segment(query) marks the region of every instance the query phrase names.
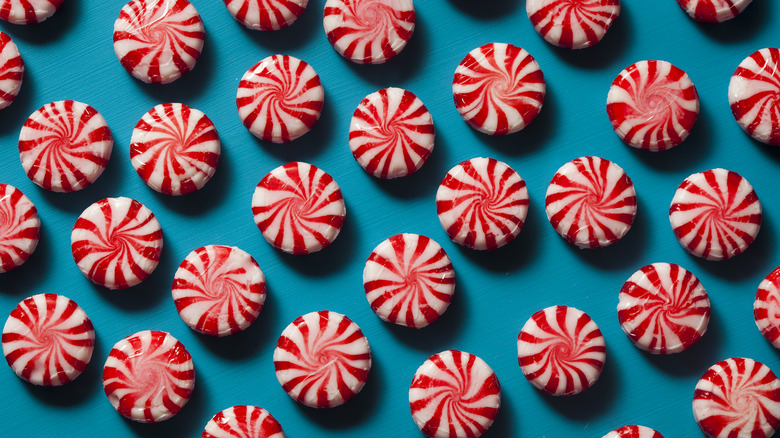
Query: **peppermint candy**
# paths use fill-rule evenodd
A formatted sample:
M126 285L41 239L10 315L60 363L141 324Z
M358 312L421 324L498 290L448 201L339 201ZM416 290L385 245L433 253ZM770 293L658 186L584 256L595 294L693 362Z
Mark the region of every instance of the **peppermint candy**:
M153 213L139 202L125 197L103 199L89 206L76 221L71 236L71 247L74 260L83 274L92 282L110 289L124 289L137 285L147 278L157 267L163 244L161 227Z
M627 425L610 432L602 438L665 438L661 434L653 429L639 425Z
M556 172L548 187L545 199L545 208L548 219L556 232L569 242L581 248L596 248L610 245L623 237L630 229L635 218L637 206L635 189L631 180L620 166L608 160L593 156L578 158L567 163Z
M44 21L52 16L60 7L64 0L0 0L0 19L13 24L22 25L36 24Z
M125 69L136 78L147 83L166 84L174 81L194 68L202 50L205 34L203 23L195 7L187 0L131 0L122 9L114 25L113 41L116 55Z
M679 5L686 13L697 21L706 22L721 22L732 19L741 13L753 0L677 0Z
M174 303L181 318L193 330L212 336L224 336L237 333L249 327L257 318L265 301L266 291L264 274L252 256L239 248L219 245L210 245L193 250L181 264L174 277L172 292Z
M541 109L546 93L546 84L543 73L535 59L524 49L506 43L489 43L473 50L464 58L456 69L453 82L453 95L457 111L470 126L479 131L491 135L504 135L514 133L523 129L535 119Z
M182 343L167 332L146 330L136 333L125 338L115 344L110 352L103 369L103 385L105 393L113 407L122 415L131 420L143 423L154 423L164 421L176 415L189 400L194 388L195 380L195 370L191 356Z
M419 169L429 157L434 147L434 127L432 118L428 110L419 98L412 92L398 88L386 88L371 94L362 100L352 117L349 134L349 146L356 161L369 173L379 178L390 179L410 175Z
M273 359L278 381L291 398L307 406L317 408L328 408L341 405L361 391L367 379L372 363L370 347L368 341L358 326L345 315L328 311L320 311L306 314L297 318L282 333L274 350Z
M506 245L518 235L525 221L529 200L525 181L506 163L490 158L481 157L462 162L449 171L438 188L436 199L437 211L441 225L453 241L469 248L481 250L492 250Z
M49 293L35 295L25 299L12 311L4 326L2 334L2 347L4 355L10 367L21 378L36 385L49 386L58 386L66 384L78 377L84 370L90 361L94 349L95 335L92 323L82 308L69 298L59 295Z
M361 64L381 64L391 59L403 50L414 32L415 24L415 12L412 0L326 0L323 24L328 41L339 54L353 62Z
M754 316L757 327L765 338L776 348L780 348L780 267L778 267L767 276L760 284L757 291L754 302Z
M645 266L631 276L624 284L619 294L618 317L621 327L632 342L639 348L654 354L669 354L684 351L698 341L706 331L709 322L710 306L708 295L696 276L676 264L662 263L655 263Z
M92 107L86 104L71 100L48 103L33 113L23 125L19 138L19 150L21 163L28 177L36 184L44 189L56 192L74 192L90 186L103 172L111 156L113 145L113 138L105 119Z
M299 18L307 6L309 0L223 0L227 9L232 17L249 29L264 31L278 30L286 27L290 25Z
M428 437L443 438L452 438L479 437L489 429L498 414L501 405L500 386L497 376L487 363L477 356L466 352L455 350L448 350L431 356L417 369L409 390L409 399L412 416L419 429Z
M519 365L524 375L533 386L549 394L556 396L565 396L577 394L592 386L600 376L606 356L606 347L604 337L595 322L585 313L573 307L561 306L551 306L533 314L520 331L517 343Z
M731 77L728 92L729 102L732 112L740 127L754 139L767 144L780 146L780 48L764 48L755 52L743 60Z
M252 199L252 211L255 223L269 243L279 250L293 254L306 254L319 251L331 244L339 234L346 214L346 208L339 186L330 175L313 165L301 162L293 162L276 168L266 175L257 186Z
M9 106L17 96L22 85L24 73L24 63L17 46L6 33L0 32L0 110Z
M270 413L264 409L255 406L237 405L228 408L219 412L206 424L205 429L200 438L284 438L285 436L279 423Z
M670 222L675 235L682 246L691 254L710 260L724 260L740 254L754 241L760 229L762 218L762 207L757 195L748 181L735 172L719 168L694 174L685 179L674 195L669 212Z
M220 158L220 143L218 134L211 120L202 112L180 103L168 103L158 105L145 114L137 124L131 136L130 155L131 163L141 178L154 190L169 195L181 195L191 193L200 189L209 181L214 174Z
M614 130L622 140L630 146L651 151L663 151L678 145L687 138L698 117L699 109L698 94L694 85L685 72L666 61L651 60L637 62L623 70L612 83L607 98L607 113Z
M455 275L451 261L441 246L430 238L415 234L399 234L386 239L373 250L366 263L363 273L363 283L368 301L375 314L385 321L413 328L422 328L436 320L444 313L451 302L455 287Z
M324 98L324 91L318 74L309 64L297 58L287 55L274 55L265 58L248 70L243 76L239 84L236 100L239 116L245 127L255 136L263 140L275 143L289 142L298 138L310 131L320 116Z
M37 247L39 240L41 223L34 205L20 190L8 184L0 183L0 273L8 272L22 265L30 257Z
M620 13L620 0L527 0L526 5L526 12L536 32L549 43L562 48L573 49L587 48L596 44L601 40Z
M698 382L695 388L693 402L693 411L694 417L703 433L710 438L753 437L771 437L780 425L780 381L766 365L752 359L736 357L721 361L709 368Z

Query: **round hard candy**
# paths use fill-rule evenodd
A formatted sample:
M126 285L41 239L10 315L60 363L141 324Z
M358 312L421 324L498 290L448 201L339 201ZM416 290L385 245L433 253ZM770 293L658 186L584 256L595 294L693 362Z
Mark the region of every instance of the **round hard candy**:
M714 23L729 20L743 12L753 0L676 0L680 7L691 17L698 21Z
M57 12L64 0L0 0L0 19L13 24L22 25L36 24L45 21Z
M59 386L68 383L76 378L84 371L91 359L95 342L95 333L92 323L82 308L70 299L61 295L47 293L32 296L22 301L11 313L4 326L2 334L2 349L8 364L19 377L35 385L50 386Z
M307 6L309 0L223 0L228 11L235 19L246 27L253 30L266 31L278 30L286 27L290 25L299 18Z
M757 291L754 302L754 317L757 327L765 338L776 348L780 349L780 266L769 274L760 284Z
M780 48L764 48L755 52L743 60L731 77L728 90L728 97L732 112L739 126L749 135L756 140L767 144L780 146Z
M569 49L578 49L590 47L598 43L604 36L614 20L618 18L621 9L620 0L527 0L526 5L526 12L536 32L548 42L556 46Z
M17 46L12 40L8 34L0 31L0 110L8 107L15 99L19 92L23 82L24 70L24 63Z
M660 433L651 428L639 425L627 425L610 432L602 438L665 438Z
M8 184L0 183L0 273L7 272L20 266L27 261L37 247L39 240L41 223L34 205L20 190Z
M285 436L278 421L266 410L255 406L237 405L223 410L216 414L206 425L200 438L284 438Z

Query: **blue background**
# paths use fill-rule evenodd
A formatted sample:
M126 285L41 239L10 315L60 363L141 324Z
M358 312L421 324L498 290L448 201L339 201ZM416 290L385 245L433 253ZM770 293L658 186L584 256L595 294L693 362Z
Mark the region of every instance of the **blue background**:
M56 292L76 300L91 317L97 332L97 344L89 368L75 382L60 388L38 388L17 378L8 367L0 369L0 436L195 437L213 414L236 403L263 406L278 419L289 437L421 436L409 415L408 388L416 368L430 355L446 349L460 349L479 355L495 369L503 388L501 413L486 437L599 437L622 425L639 423L655 428L668 437L700 436L690 408L695 382L711 364L731 356L751 356L780 372L780 357L754 326L752 305L757 284L780 263L778 232L780 225L780 149L754 142L735 124L727 102L728 79L741 60L757 49L780 44L780 4L770 0L756 0L740 18L721 24L700 24L690 19L673 0L624 0L621 15L599 46L574 52L551 47L534 32L520 0L417 0L417 28L406 50L385 65L363 66L344 60L329 46L322 29L323 0L312 0L301 18L286 30L264 33L243 29L217 0L193 0L204 21L208 37L196 70L168 86L145 85L125 72L112 51L112 26L125 0L66 0L60 12L41 25L24 27L0 23L20 47L28 70L17 102L0 113L0 181L19 187L37 205L43 225L39 248L24 267L0 276L0 314L7 315L20 300L37 293ZM282 329L299 315L322 308L345 313L360 325L373 349L374 365L365 389L345 406L317 411L294 403L281 389L273 373L272 351ZM390 235L404 232L425 234L440 242L453 260L458 282L453 304L440 320L419 332L381 322L371 311L362 290L361 270L372 248ZM178 317L169 293L174 272L189 251L207 244L236 245L254 255L268 278L268 299L258 321L242 334L220 340L193 333ZM28 115L49 101L72 99L91 104L104 115L115 137L114 154L106 170L91 188L72 194L50 193L32 184L24 174L17 154L18 131ZM451 243L439 225L433 201L438 184L451 166L476 156L490 156L511 164L527 182L531 199L527 222L515 243L494 252L475 252ZM454 109L450 86L454 69L469 50L489 42L508 42L525 48L539 61L547 80L548 93L540 116L525 131L498 139L470 130ZM151 426L127 421L115 412L103 395L100 374L110 347L124 336L145 329L167 330L183 342L193 355L197 371L196 391L188 405L172 420ZM711 296L712 316L708 332L697 345L683 353L665 357L651 356L634 348L619 327L615 307L620 286L637 268L656 261L675 262L697 274ZM342 233L331 247L310 256L289 256L268 246L251 219L250 202L256 184L271 169L294 160L308 161L331 173L343 190L348 212ZM690 173L723 166L744 175L753 185L764 205L764 221L757 242L743 254L726 262L709 262L687 255L670 230L666 211L677 186ZM622 165L637 186L639 208L634 227L622 241L601 250L579 250L557 236L542 211L545 191L554 172L567 161L582 155L599 155ZM145 283L122 292L93 286L77 269L70 252L70 231L78 215L91 203L107 196L131 196L151 208L163 226L165 242L160 265ZM614 133L604 111L610 82L626 66L641 59L664 59L687 71L700 93L701 113L690 137L681 146L661 154L629 149ZM224 153L215 177L200 192L175 199L149 190L133 170L129 158L129 137L138 119L154 105L169 101L180 101L203 111L216 123ZM606 338L609 356L601 378L590 390L570 398L553 398L534 389L522 375L516 361L516 334L533 312L554 304L572 305L591 314ZM436 125L436 147L430 159L417 174L399 180L381 181L365 173L352 158L346 142L351 114L364 95L388 86L404 87L416 93L430 109ZM309 62L319 73L327 94L322 117L309 134L290 144L268 144L253 138L236 117L235 93L241 75L260 59L275 53L291 54Z

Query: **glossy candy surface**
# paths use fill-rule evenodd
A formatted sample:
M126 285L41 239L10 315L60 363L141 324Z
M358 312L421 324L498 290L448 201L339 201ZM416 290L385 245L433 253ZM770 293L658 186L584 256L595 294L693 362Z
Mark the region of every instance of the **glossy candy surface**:
M578 49L590 47L598 43L604 36L614 20L618 18L621 8L620 0L527 0L526 5L526 12L536 31L548 42L557 46L569 49Z
M285 438L282 427L270 413L264 409L254 406L238 405L232 406L217 413L206 425L200 438Z
M249 29L264 31L278 30L286 27L292 24L303 12L307 6L309 0L223 0L228 11L235 19Z
M754 302L754 317L757 327L767 340L776 348L780 349L780 266L774 270L759 284Z
M39 242L41 222L38 216L37 209L29 199L18 188L0 182L0 274L10 271L20 266L28 260L35 250Z
M660 433L648 427L637 425L627 425L610 432L602 438L665 438Z
M45 21L57 12L64 0L0 0L0 19L13 24L22 25L36 24Z
M24 63L17 46L12 40L8 34L0 31L0 110L8 107L15 99L19 92L23 82L24 72Z
M749 135L756 140L767 144L780 146L780 48L764 48L755 52L743 60L732 75L728 90L728 97L732 112L740 127Z
M752 0L677 0L677 2L684 11L691 17L698 21L712 23L722 22L734 18L740 14L751 4Z

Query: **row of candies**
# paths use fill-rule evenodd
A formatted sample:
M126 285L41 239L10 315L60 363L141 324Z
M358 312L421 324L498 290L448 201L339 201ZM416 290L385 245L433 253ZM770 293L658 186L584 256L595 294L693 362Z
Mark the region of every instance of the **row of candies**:
M479 126L483 127L487 124L491 124L496 127L495 132L488 132L492 129L489 126L485 132L501 134L511 132L513 132L520 129L532 120L535 115L535 113L533 113L531 117L527 120L521 117L519 122L518 123L519 128L518 128L513 131L509 129L502 131L498 128L500 125L503 126L499 116L498 118L490 116L491 117L486 117L483 115L483 119L476 119L473 117L467 117L464 113L464 111L461 111L461 112L467 120L467 121L474 120L478 120L478 122L470 122L473 126L477 127ZM445 428L445 425L439 424L440 419L432 417L429 417L423 421L421 420L416 416L415 417L415 418L423 431L427 434L437 434L440 426ZM438 355L436 355L432 356L431 361L435 362L437 357L441 360L439 356L443 355L447 356L448 355L444 353L448 353L451 356L455 357L456 356L460 358L461 356L469 358L464 362L459 365L455 363L460 362L459 358L456 362L456 359L449 359L449 362L452 362L455 369L459 369L465 366L464 364L474 363L475 359L471 358L470 355L458 353L459 354L455 354L455 352L450 352L452 353L445 352ZM281 248L284 249L285 243L283 235L284 236L294 236L295 234L291 232L285 233L279 233L278 230L282 228L272 227L272 229L276 230L274 239L270 239L266 234L264 230L264 235L266 235L266 238L272 243L277 242L276 246ZM486 248L491 246L494 247L500 246L500 245L493 243L485 243L473 244L473 243L478 241L478 239L474 239L472 235L472 237L468 237L469 232L466 229L466 237L463 237L461 242L458 243L463 243L467 245L465 246L477 247L482 244L484 244ZM474 167L483 171L487 171L492 168L495 168L497 164L504 164L502 163L497 162L494 160L486 159L482 159L483 161L477 166ZM745 191L744 186L740 181L744 181L742 179L737 176L736 177L737 184L736 185L732 187L731 184L726 184L730 191L731 189L735 190L738 194L741 193L744 195L747 193L748 194L753 191L752 190L752 189ZM515 227L515 228L511 230L509 234L511 235L513 232L516 236L516 232L519 232L519 229L522 224L522 219L519 220L519 221L515 219L514 223ZM533 101L534 100L539 103L537 109L536 107L536 112L539 112L538 111L541 106L541 100L543 100L539 98L539 89L535 90L535 98L531 100ZM727 179L730 181L734 178L729 177L734 172L730 173L723 173L718 171L720 170L716 170L714 171L710 171L714 176L717 172L724 176L724 174L729 176ZM510 169L508 169L508 166L504 166L507 168L503 169L502 169L504 173L503 174L511 176L511 173L515 173L513 174L516 175L516 173ZM455 233L450 233L454 240L458 241L458 239L452 234L456 234L462 230L462 227L458 227L458 229L454 229ZM530 58L532 62L534 60L529 56L531 55L525 56L516 56L512 58L515 59L526 59ZM494 401L497 396L496 394L485 394L492 397L488 397L489 402L490 401ZM338 218L340 215L341 219L339 220L343 220L343 212L342 210L341 214L329 215L329 217L334 217ZM137 63L135 64L131 64L132 68L131 70L129 67L129 70L135 71L139 70L137 68L138 64ZM535 74L537 78L541 76L541 72L539 70L537 65L535 70L536 70ZM745 247L741 243L737 242L734 246L734 247L741 248L739 251ZM735 255L737 253L733 253L726 252L721 254L726 254L726 256L720 258L727 258L731 256L731 255ZM268 127L269 123L265 123L264 129L259 131L264 133L268 131ZM611 163L605 161L604 168L617 167L618 166L610 166ZM306 163L290 163L296 165L293 167L299 168ZM375 170L372 170L365 166L370 172L371 172L375 174L377 173L374 171L379 168L379 166L375 166ZM750 237L750 242L755 237L755 233L752 236L751 237L749 233L743 235ZM139 338L146 339L153 338L154 336L148 335L150 336L142 336ZM323 222L326 223L330 226L331 224L332 226L332 220L331 222L329 218ZM687 136L687 131L689 127L685 129L679 131L683 133ZM565 232L560 233L565 236L569 236L573 233ZM259 114L256 114L250 113L250 117L257 118ZM517 206L516 204L512 207L516 207L519 205L522 209L523 208L522 201L522 199ZM471 162L465 162L458 166L464 166L464 165L468 166ZM244 120L244 121L247 126L251 130L252 123L247 124L246 120ZM489 242L490 238L485 239L484 237L480 242ZM489 171L489 177L496 175L493 171ZM751 200L751 204L757 204L757 198L752 201ZM490 425L488 423L480 427L483 431L482 427L486 428ZM149 77L149 71L151 70L147 70L144 77ZM620 135L621 131L617 129L619 125L615 125L616 126L616 130ZM511 238L509 239L504 239L503 244L507 243ZM491 415L487 415L485 418L489 418L491 423L493 419L490 419ZM659 103L657 100L654 105L650 106L656 107ZM717 187L719 185L717 184L712 184L710 183L711 188L713 186ZM480 366L476 368L478 369L482 369L484 371L484 366ZM501 47L505 53L507 51L506 47ZM253 209L255 209L255 199L253 199ZM602 229L606 228L600 225L596 228ZM303 236L308 235L308 233L300 233L302 237ZM759 219L758 219L760 224L760 205L759 208L759 216L758 214ZM706 252L708 254L712 253L712 251L708 249ZM639 429L633 428L635 429L631 429L636 431L636 433L639 433ZM687 117L682 119L686 120L690 120L690 116ZM526 194L525 205L527 208L527 196ZM446 226L444 227L448 229L448 233L452 227L448 227ZM517 117L513 117L512 120L518 121ZM562 208L562 210L566 210L572 207L565 207L567 208ZM281 236L282 237L281 241L277 240L275 240ZM543 98L543 87L541 93L541 98ZM492 416L494 416L495 412L497 412L497 407L496 405L495 410L495 411ZM380 99L380 100L385 101L389 100L389 98L385 99ZM278 138L280 138L284 139L284 135L283 134ZM515 188L514 186L513 191L518 191L516 186ZM273 199L271 200L275 202L273 203L277 203L278 199L274 200ZM327 5L326 7L326 22L327 20ZM631 216L631 222L633 219L633 213L629 216ZM412 391L410 391L410 400L412 397ZM254 134L260 136L257 132L253 131ZM385 162L389 163L393 161L392 160L388 160ZM127 62L123 62L123 63L127 68ZM311 126L308 126L306 130L304 132L311 128ZM414 170L420 166L416 164L414 165L416 166ZM627 227L624 227L624 232L627 231ZM477 64L478 64L481 59L477 59ZM266 115L265 119L268 119L269 117L270 116ZM757 226L754 227L756 233L757 231ZM645 69L648 71L654 71L651 69ZM690 96L690 90L686 93ZM696 110L698 110L698 102L695 103L697 103ZM122 201L127 205L128 201ZM415 405L413 402L412 408L413 406L413 410L414 412L414 407ZM120 53L120 49L117 49L118 54ZM273 216L278 214L274 213L270 215ZM501 230L504 231L504 235L506 235L506 230ZM537 83L537 88L538 86L538 82L540 81L533 81ZM693 92L694 98L695 96L695 89ZM517 179L521 182L523 181L517 177ZM143 342L137 341L136 343L140 342L140 344L143 344ZM535 2L528 2L529 5ZM330 31L328 34L329 35L329 39L331 39L330 35ZM692 88L692 83L691 86L686 88L688 88L688 89ZM445 219L442 219L443 224L444 226L444 223ZM571 230L574 229L570 227L567 229ZM743 238L742 241L746 241L748 240ZM529 10L529 16L531 16L532 15ZM529 64L529 63L527 61L523 64ZM405 92L401 94L407 95L405 94L409 92ZM355 154L356 158L358 158L358 154ZM309 169L313 168L313 166L309 166ZM312 170L312 172L316 173L316 170ZM331 189L331 192L335 193L335 191ZM445 204L446 204L448 200L444 200ZM128 203L132 206L132 201ZM749 216L755 216L755 214L754 213ZM607 26L608 28L608 24L604 29L605 32ZM542 87L544 86L543 82L543 78L542 81ZM397 96L400 93L396 92L395 92ZM485 227L482 227L483 232L485 229ZM693 119L695 122L695 113ZM723 185L721 180L719 184ZM624 226L626 221L624 220L623 219ZM261 220L258 224L259 226L262 221ZM628 221L628 225L630 226L630 221ZM479 230L477 230L476 233L479 234ZM622 135L621 136L625 139L626 137ZM120 56L120 58L124 58L124 56ZM282 128L282 132L284 132L284 128ZM626 141L630 143L630 139ZM499 179L505 180L505 178L501 178ZM717 180L717 178L713 178L713 180ZM256 221L257 219L257 213L255 213L256 215ZM444 217L446 218L447 216L445 213ZM754 221L752 225L756 225ZM337 227L333 227L331 226L331 228L339 228ZM307 245L303 244L303 248ZM318 317L322 318L322 314ZM419 379L415 378L415 382ZM291 388L295 388L294 384ZM687 99L688 101L693 100L691 99ZM459 107L459 110L461 110L462 107ZM432 132L431 133L431 141L432 139ZM335 238L335 235L330 239ZM718 255L713 258L718 258ZM456 96L456 103L457 101L457 94ZM239 108L241 106L240 102L239 104ZM260 187L258 187L258 192L260 189ZM257 192L255 197L256 199L257 197ZM338 205L337 201L334 203ZM522 215L524 216L524 209ZM317 246L316 242L315 244L315 248ZM340 326L344 324L339 323ZM282 381L281 377L280 379L280 383ZM277 225L282 223L278 222ZM485 379L481 379L480 381L483 380L487 380ZM750 2L746 2L745 5ZM520 52L523 49L519 49ZM150 69L153 71L154 69L155 68ZM535 105L535 103L531 105L531 106ZM276 124L277 127L280 124ZM273 138L269 138L272 140L273 142ZM320 178L323 175L319 175ZM628 181L630 185L630 180L628 180ZM130 208L132 207L128 207L128 211ZM282 207L283 211L285 207ZM450 216L452 216L452 213L450 213ZM294 246L293 246L289 248L294 248ZM370 357L369 359L369 365L370 363ZM492 372L491 372L487 374L492 374ZM533 380L530 378L529 376L529 380ZM414 382L413 384L413 390L414 388ZM625 207L624 205L620 208ZM715 253L718 254L717 250ZM202 43L202 38L201 40L201 45ZM478 50L482 49L481 47L480 49L476 49ZM130 59L135 59L131 57ZM455 92L455 86L454 88L453 86L454 90ZM488 164L483 164L486 162ZM749 184L747 186L749 189ZM438 200L438 195L437 197L437 202ZM280 215L278 216L284 216L282 215L284 214ZM329 242L329 240L324 240ZM366 344L366 349L367 347L367 342ZM613 119L613 123L614 125L614 120ZM660 144L663 146L663 143ZM624 178L627 180L627 177ZM337 223L340 225L340 222ZM576 233L573 234L576 236ZM696 248L696 245L693 247ZM307 102L303 102L304 104ZM314 120L316 121L316 117ZM290 140L293 138L289 138ZM353 152L354 154L354 150L353 148ZM474 161L476 160L472 160L470 161ZM407 171L407 173L411 173L409 172ZM400 176L402 175L398 175L396 176ZM446 183L446 179L445 177L445 181ZM326 185L330 185L329 183ZM339 196L340 198L340 194L339 192ZM752 196L754 197L754 193ZM624 214L624 218L625 220L625 216ZM551 219L552 221L552 217L551 215ZM159 225L158 223L158 227L159 229ZM559 228L559 232L561 231ZM294 243L295 239L293 239ZM283 338L285 337L283 334ZM496 380L496 384L497 386L497 382ZM563 308L562 306L559 307ZM532 63L535 64L535 62ZM534 70L533 67L532 70ZM476 112L479 113L479 111ZM244 117L241 118L244 119ZM305 122L304 125L306 125ZM647 138L646 135L645 138ZM679 140L682 141L682 139ZM579 160L582 161L582 159ZM271 174L268 175L271 176ZM268 179L268 177L265 178ZM630 198L630 196L627 197ZM620 222L620 220L617 221ZM424 377L423 380L425 380ZM359 388L356 389L359 390ZM425 416L422 417L425 418ZM507 46L510 47L512 46ZM499 52L501 51L500 49ZM457 77L457 72L456 75ZM356 114L357 116L357 111ZM428 153L430 152L429 150ZM379 176L381 175L376 175ZM337 190L337 185L336 188ZM278 204L277 207L278 209ZM337 230L336 233L337 235ZM317 240L319 239L314 239ZM117 272L119 271L114 271ZM373 308L373 303L372 306ZM280 341L281 343L281 338ZM423 369L422 367L421 370ZM443 435L446 436L448 435ZM381 98L381 94L380 97ZM431 129L432 130L432 126Z

